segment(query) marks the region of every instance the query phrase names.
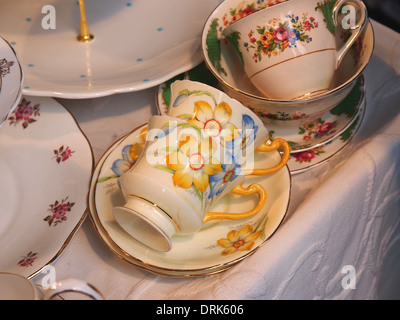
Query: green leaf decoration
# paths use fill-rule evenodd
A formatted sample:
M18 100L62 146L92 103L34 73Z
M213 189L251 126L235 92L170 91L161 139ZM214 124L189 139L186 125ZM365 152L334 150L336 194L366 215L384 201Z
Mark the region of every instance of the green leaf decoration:
M168 146L170 147L166 147L161 149L162 151L173 152L178 152L179 150L179 148L174 146Z
M155 168L158 169L166 171L173 174L174 172L175 174L175 170L173 170L164 165L156 165Z
M239 44L238 40L240 39L240 33L238 32L234 32L226 36L227 40L230 41L231 44L242 65L244 65L243 55L239 49Z
M116 175L111 175L113 176L110 176L98 179L97 182L97 183L101 183L107 181L111 179L117 178L120 176Z
M221 63L221 52L220 41L218 38L217 31L218 23L218 19L214 19L211 24L207 35L206 42L208 56L211 62L218 72L227 75L226 71L222 68Z
M257 26L257 28L256 29L259 34L262 35L265 33L265 26L263 27Z
M202 204L203 207L203 195L192 183L192 188L196 194L197 196L200 200Z
M189 128L189 127L195 129L201 136L201 129L195 125L191 123L187 122L183 122L185 123L181 123L177 124L178 127Z
M253 231L253 233L257 232L258 229L261 228L261 232L260 237L261 240L265 240L266 236L265 231L266 224L268 220L268 213L266 213L261 219Z
M287 142L292 149L295 149L297 145L297 143L292 141L287 141Z
M216 105L217 103L217 102L213 94L207 91L198 90L190 91L188 89L184 89L178 93L178 96L182 96L197 95L197 96L206 95L210 96L213 100ZM175 102L178 100L178 97L174 103L174 106L176 106L179 104Z
M190 80L204 83L211 86L216 86L218 83L218 81L211 72L206 66L206 65L203 61L202 63L187 72L187 75Z
M337 115L346 114L347 118L350 118L354 116L357 110L358 104L359 104L362 93L361 88L360 90L361 81L360 77L348 95L335 107L331 110L330 111L331 114Z
M194 118L193 115L194 114L180 114L182 115L177 115L177 118L184 120L189 120Z
M323 14L325 19L324 20L326 24L327 29L334 35L335 33L335 25L333 17L333 8L336 2L336 0L325 0L324 2L318 3L317 2L317 7L315 8L316 12L319 8Z
M355 121L351 124L349 128L340 135L340 140L344 142L348 140L352 135L353 131L357 124L360 119L360 117L357 117Z
M182 73L166 81L165 84L166 86L162 93L162 97L166 105L168 106L170 105L171 93L171 88L170 86L174 81L179 80L183 80L184 78L184 73Z

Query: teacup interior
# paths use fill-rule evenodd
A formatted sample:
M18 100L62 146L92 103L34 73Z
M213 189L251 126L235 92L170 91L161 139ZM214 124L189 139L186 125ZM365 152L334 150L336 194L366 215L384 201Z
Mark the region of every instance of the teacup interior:
M14 274L0 274L0 300L31 300L35 298L35 290L32 283L30 283L28 279L26 279L21 276Z

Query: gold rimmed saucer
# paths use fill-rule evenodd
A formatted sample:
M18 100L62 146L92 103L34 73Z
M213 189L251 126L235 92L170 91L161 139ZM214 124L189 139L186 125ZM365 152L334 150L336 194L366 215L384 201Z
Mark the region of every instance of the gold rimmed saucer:
M366 109L366 100L363 96L359 109L347 128L347 129L331 140L326 143L322 144L298 153L291 154L288 164L292 175L298 174L318 166L326 162L343 149L357 133L363 122Z
M208 275L224 271L252 254L273 235L282 222L286 214L290 198L291 184L291 176L287 166L278 172L264 177L246 177L245 184L258 183L264 187L268 194L267 202L264 209L254 217L239 221L224 221L205 224L203 228L196 234L188 236L181 236L173 238L172 250L168 252L158 252L147 247L138 242L124 231L115 221L112 212L113 207L125 203L118 182L118 170L123 167L128 168L133 164L132 157L128 157L129 151L141 149L131 147L143 143L143 130L148 125L142 125L113 144L103 156L98 163L92 178L89 195L89 207L92 220L99 235L109 248L121 258L138 267L158 274L184 277ZM221 200L212 208L219 211L234 212L245 212L249 207L254 206L255 198L241 198L230 193ZM281 154L277 151L255 155L255 166L266 167L278 162Z

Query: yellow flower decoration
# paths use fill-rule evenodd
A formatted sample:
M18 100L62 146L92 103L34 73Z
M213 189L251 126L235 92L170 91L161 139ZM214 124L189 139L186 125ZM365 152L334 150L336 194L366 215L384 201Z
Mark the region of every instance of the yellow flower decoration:
M148 130L148 128L147 126L141 130L140 134L140 138L141 142L139 143L134 144L130 149L129 151L129 155L134 162L135 163L143 151L144 145L145 144Z
M200 143L194 136L187 136L185 141L182 142L178 151L168 154L166 158L166 163L168 168L174 171L173 180L174 185L183 188L187 189L194 185L200 192L204 192L207 188L209 184L209 176L214 174L222 170L221 164L212 156L216 150L215 142L210 138L203 139Z
M307 129L309 131L315 130L318 126L318 122L316 121L312 121L303 125L305 129Z
M191 123L195 125L200 129L204 129L207 134L211 137L220 137L223 145L225 141L231 141L236 137L237 133L237 127L229 122L232 115L232 110L226 102L220 102L212 111L212 108L207 102L203 101L196 101L194 108L194 118L187 120Z
M254 241L261 235L261 230L253 233L253 228L251 225L247 225L239 230L234 230L230 231L227 235L227 239L221 239L217 241L218 245L226 249L220 254L225 255L234 253L239 250L240 251L245 251L250 250L254 245Z

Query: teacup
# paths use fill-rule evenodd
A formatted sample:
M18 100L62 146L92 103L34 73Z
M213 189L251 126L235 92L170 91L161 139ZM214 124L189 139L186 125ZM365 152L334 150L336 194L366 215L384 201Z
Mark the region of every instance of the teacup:
M99 300L103 300L103 297L99 291L89 284L82 280L72 278L68 278L57 281L47 289L42 289L40 288L28 279L20 275L11 273L0 272L0 300L50 300L61 293L72 292L81 293L93 299Z
M203 130L209 135L217 139L237 157L244 170L245 174L263 175L275 172L285 166L290 156L290 146L285 140L278 138L271 143L266 139L269 135L268 131L259 117L254 114L251 110L236 100L231 98L226 94L218 89L203 83L189 80L177 80L171 84L171 101L168 111L168 115L185 120L190 123ZM280 148L284 151L280 163L270 168L253 168L253 162L254 151L272 151Z
M232 153L216 139L208 135L207 132L186 121L168 116L153 116L149 121L146 141L142 153L133 167L119 178L119 183L126 202L123 207L114 207L113 214L118 224L135 239L156 250L166 252L172 248L172 236L177 235L186 235L198 232L206 222L217 219L240 220L250 217L258 213L264 206L266 199L266 191L258 184L252 184L247 187L243 187L245 177L241 171L241 167ZM253 208L243 213L209 212L210 207L229 192L240 195L247 195L258 194L258 200Z
M304 0L300 1L292 0L269 7L242 18L228 26L222 33L228 39L235 51L248 77L258 90L268 98L280 100L297 100L320 95L330 90L335 71L339 66L344 56L361 33L364 26L368 21L366 8L361 0L342 0L338 1ZM340 31L346 31L351 29L351 35L345 43L338 48L337 41ZM349 14L339 19L339 9Z

